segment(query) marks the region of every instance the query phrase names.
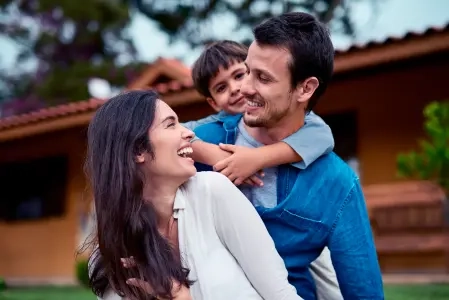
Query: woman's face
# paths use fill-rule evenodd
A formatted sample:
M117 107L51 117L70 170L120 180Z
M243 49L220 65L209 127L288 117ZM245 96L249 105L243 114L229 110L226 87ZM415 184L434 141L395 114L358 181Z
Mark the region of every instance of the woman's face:
M149 153L145 153L141 154L137 157L137 161L144 164L145 170L151 177L152 179L161 178L165 180L179 180L184 181L196 174L196 170L193 159L191 158L192 150L190 141L193 137L194 133L181 125L175 112L164 102L159 100L157 104L155 118L153 123L149 130L149 138L154 154L154 161Z

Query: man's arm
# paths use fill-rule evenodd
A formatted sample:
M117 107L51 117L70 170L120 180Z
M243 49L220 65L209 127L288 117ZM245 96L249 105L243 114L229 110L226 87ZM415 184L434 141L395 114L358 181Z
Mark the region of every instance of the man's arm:
M382 277L375 246L372 232L363 193L358 179L354 181L353 186L338 213L338 217L333 226L334 230L330 233L329 246L333 265L334 265L341 291L344 299L384 299Z
M292 163L296 168L304 169L321 156L332 151L334 147L334 139L330 128L319 116L312 112L306 114L304 126L296 132L283 140L286 144L290 146L297 155L296 158L300 157L302 159L291 160L293 157L291 153L285 150L280 156L287 155L290 160L283 163Z

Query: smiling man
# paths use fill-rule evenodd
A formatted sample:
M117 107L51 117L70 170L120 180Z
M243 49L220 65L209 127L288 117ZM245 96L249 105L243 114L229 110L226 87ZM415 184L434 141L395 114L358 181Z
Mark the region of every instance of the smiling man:
M264 186L258 188L240 187L256 207L276 245L278 251L284 260L289 273L289 280L296 288L299 295L305 299L317 299L316 283L310 274L309 267L325 247L329 248L341 291L344 299L384 299L382 280L364 198L358 177L334 152L322 156L305 169L301 169L286 165L265 169ZM216 142L218 138L224 143L253 148L272 144L283 140L303 127L306 114L312 110L326 89L333 72L334 50L327 28L310 14L295 12L271 18L254 28L255 41L251 45L245 62L248 74L242 83L241 92L245 97L247 106L243 117L233 117L215 124L204 125L196 133L205 143L209 136ZM230 150L235 146L224 145L223 149ZM326 299L325 291L320 296Z

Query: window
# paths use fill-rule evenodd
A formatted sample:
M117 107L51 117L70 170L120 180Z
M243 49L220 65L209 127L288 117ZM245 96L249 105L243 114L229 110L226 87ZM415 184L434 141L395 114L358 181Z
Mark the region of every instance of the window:
M0 164L0 189L1 193L0 210L0 220L9 221L32 220L44 218L61 216L64 212L65 206L66 187L68 163L66 157L62 156L51 157L34 160Z

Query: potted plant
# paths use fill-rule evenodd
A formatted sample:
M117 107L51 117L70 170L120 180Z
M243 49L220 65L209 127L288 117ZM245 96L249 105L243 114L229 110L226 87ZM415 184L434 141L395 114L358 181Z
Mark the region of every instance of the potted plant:
M418 178L424 180L433 180L444 189L446 196L444 213L445 215L446 225L449 225L449 206L447 198L449 190L449 101L442 101L440 102L433 102L427 105L424 110L424 128L427 138L419 140L419 151L413 151L406 153L399 154L397 158L397 166L398 172L401 177L414 178Z

